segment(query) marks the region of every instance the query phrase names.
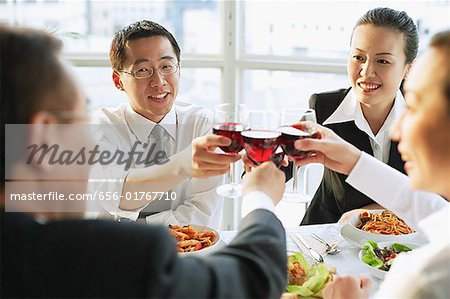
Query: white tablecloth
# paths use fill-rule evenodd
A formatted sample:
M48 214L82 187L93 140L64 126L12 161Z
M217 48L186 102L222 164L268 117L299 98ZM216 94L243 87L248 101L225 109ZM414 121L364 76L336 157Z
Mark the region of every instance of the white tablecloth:
M324 262L329 265L336 266L337 274L341 276L345 276L349 275L358 277L364 275L371 278L373 282L371 290L371 298L375 294L379 287L381 280L370 274L364 264L359 260L358 255L360 248L354 246L347 242L340 234L340 225L336 224L325 224L321 225L315 225L301 226L294 228L286 228L287 240L287 251L300 251L291 238L288 236L293 233L298 233L302 235L315 250L323 252L325 248L322 244L311 238L309 234L313 232L329 242L337 242L338 248L342 250L341 252L335 255L328 255L324 256ZM223 241L228 244L236 235L238 231L222 231L221 236Z

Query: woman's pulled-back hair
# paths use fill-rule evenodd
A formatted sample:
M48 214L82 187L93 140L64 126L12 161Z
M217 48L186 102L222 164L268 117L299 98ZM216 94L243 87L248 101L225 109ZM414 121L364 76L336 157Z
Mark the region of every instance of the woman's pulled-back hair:
M412 19L408 16L406 12L384 7L385 8L376 8L368 11L358 20L354 28L355 28L361 25L371 25L391 29L399 32L403 35L405 42L405 47L406 63L412 63L416 57L418 52L418 44L419 40L417 28Z

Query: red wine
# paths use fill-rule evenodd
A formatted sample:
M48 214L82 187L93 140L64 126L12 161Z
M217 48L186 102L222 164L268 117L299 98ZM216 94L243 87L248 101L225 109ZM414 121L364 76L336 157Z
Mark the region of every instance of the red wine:
M220 147L224 152L232 154L236 154L240 152L243 148L243 138L241 134L246 128L243 124L237 123L228 123L224 123L218 124L213 127L213 134L224 136L233 140L229 146L222 146Z
M244 147L250 159L257 163L262 163L268 161L272 156L275 152L279 145L279 138L281 134L279 132L262 130L251 130L242 132L244 143Z
M284 126L279 129L282 134L280 138L280 145L285 153L289 156L295 159L300 159L304 158L308 156L309 152L301 151L296 149L294 145L295 141L300 139L309 138L316 138L316 133L311 134L291 126Z

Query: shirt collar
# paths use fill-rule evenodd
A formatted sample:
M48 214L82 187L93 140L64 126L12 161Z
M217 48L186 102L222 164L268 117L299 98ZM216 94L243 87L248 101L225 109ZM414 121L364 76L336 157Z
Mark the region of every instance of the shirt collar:
M347 94L344 99L335 111L331 115L331 116L326 119L323 124L325 125L337 123L341 123L355 120L355 115L358 102L354 94L352 88Z
M370 136L374 138L373 134L366 120L363 115L361 107L352 89L351 89L338 107L328 119L324 121L324 125L330 124L341 123L350 121L354 121L357 127L361 130L365 132ZM398 89L394 103L394 104L388 116L379 132L379 133L388 130L395 120L399 118L401 114L406 108L406 104L402 94Z
M127 104L127 107L125 111L125 116L127 124L139 140L143 142L147 141L148 138L153 128L153 127L158 124L154 122L146 118L133 110L130 104ZM175 140L177 119L174 105L171 110L164 117L159 123L171 137L171 138Z
M394 102L394 104L385 121L381 129L380 128L380 132L384 131L388 131L391 126L393 125L396 120L400 118L403 112L406 108L406 103L404 98L400 90L398 90Z

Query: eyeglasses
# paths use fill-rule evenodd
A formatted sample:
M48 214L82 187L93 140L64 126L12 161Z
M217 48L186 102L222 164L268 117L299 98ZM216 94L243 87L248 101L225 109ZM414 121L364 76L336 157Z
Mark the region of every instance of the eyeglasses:
M155 70L159 72L161 75L166 76L171 75L177 72L179 68L179 63L168 63L170 64L165 64L157 68L146 68L144 67L139 69L132 72L130 72L123 70L119 71L128 74L136 78L137 79L145 79L150 77L154 74Z

